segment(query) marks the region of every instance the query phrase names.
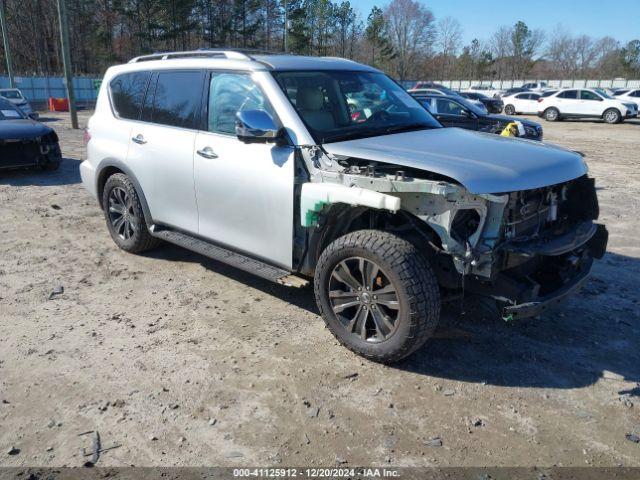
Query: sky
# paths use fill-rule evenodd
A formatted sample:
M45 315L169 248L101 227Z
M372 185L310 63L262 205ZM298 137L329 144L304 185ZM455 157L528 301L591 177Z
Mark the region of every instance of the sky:
M456 18L461 23L463 30L463 43L468 44L473 39L487 40L501 26L510 26L522 19L531 29L540 28L549 33L560 25L574 35L585 34L595 37L610 36L624 43L640 37L640 0L517 0L417 0L421 3L431 9L437 19L449 16ZM391 0L350 0L352 5L359 11L364 20L373 6L385 7Z

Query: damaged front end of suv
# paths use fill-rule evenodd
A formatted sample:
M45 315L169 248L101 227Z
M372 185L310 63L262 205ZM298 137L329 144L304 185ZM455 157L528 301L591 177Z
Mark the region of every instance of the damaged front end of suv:
M411 239L428 257L444 295L474 294L495 299L505 320L535 316L560 302L585 283L594 260L605 255L608 231L596 222L599 212L594 180L589 177L581 155L548 145L538 148L529 142L496 139L460 131L452 137L451 130L437 129L414 135L406 133L386 137L378 146L373 139L339 143L302 151L311 167L310 181L300 186L300 211L303 227L312 227L311 250L345 230L376 228L395 231ZM472 156L463 151L468 140L485 144ZM503 147L520 150L521 158L505 158ZM444 144L439 141L445 138L452 143ZM446 156L437 150L447 148Z

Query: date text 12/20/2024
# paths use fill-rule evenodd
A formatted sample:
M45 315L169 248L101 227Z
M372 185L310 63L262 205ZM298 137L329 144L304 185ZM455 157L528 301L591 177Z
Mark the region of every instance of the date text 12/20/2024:
M233 478L326 478L330 479L339 478L352 478L356 477L364 479L375 478L400 478L400 473L397 469L381 468L244 468L233 470Z

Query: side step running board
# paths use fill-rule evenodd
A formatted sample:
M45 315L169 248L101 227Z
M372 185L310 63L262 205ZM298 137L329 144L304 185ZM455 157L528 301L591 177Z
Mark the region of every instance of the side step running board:
M186 234L171 230L152 231L154 236L205 256L274 282L291 287L303 287L308 285L309 281L301 277L296 276L289 271L260 261Z

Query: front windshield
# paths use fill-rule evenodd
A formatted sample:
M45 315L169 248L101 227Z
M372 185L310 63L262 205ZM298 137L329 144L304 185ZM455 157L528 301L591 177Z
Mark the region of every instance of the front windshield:
M605 90L597 88L598 89L594 89L598 94L607 99L613 99L613 97L608 94Z
M369 137L422 129L441 128L440 124L414 99L401 87L385 75L381 73L350 71L290 71L286 72L274 72L274 76L317 142L326 143Z
M9 102L0 98L0 120L22 119L25 118L23 113L22 113Z
M465 98L456 98L455 100L467 109L480 116L484 115L487 113L485 109L477 104L472 102Z
M19 90L5 90L0 92L0 96L4 97L8 99L20 99L24 98L21 95Z

